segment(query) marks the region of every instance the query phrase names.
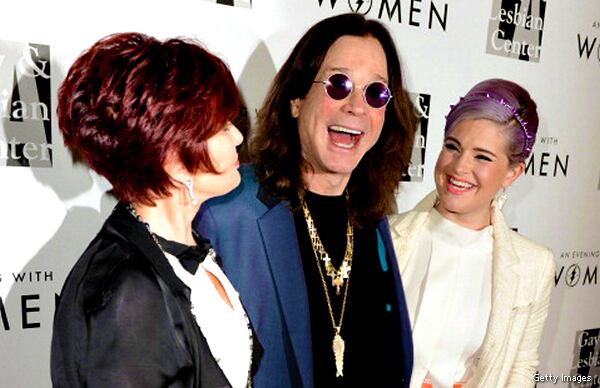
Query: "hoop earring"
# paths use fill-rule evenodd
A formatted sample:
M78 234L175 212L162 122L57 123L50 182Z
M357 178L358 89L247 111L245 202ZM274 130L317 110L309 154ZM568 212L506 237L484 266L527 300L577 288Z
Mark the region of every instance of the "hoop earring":
M187 190L189 198L191 204L195 206L197 204L197 200L194 195L193 188L193 180L190 178L183 180L183 183L185 186Z

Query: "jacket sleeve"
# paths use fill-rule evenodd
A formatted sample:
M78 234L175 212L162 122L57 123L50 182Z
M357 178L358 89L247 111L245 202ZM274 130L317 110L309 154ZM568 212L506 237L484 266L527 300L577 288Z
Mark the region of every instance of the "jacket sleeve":
M166 306L167 301L156 278L150 270L120 266L117 278L113 279L110 295L100 306L93 310L85 312L86 328L86 342L82 351L83 379L86 387L156 387L160 386L179 387L190 386L193 378L193 365L189 353L185 352L184 338L175 331L173 318Z
M538 349L540 344L544 326L548 313L550 302L551 293L554 286L555 263L553 254L548 250L544 250L543 260L539 262L544 265L539 270L538 286L535 299L530 307L531 308L524 334L517 350L516 356L507 380L507 387L511 387L518 388L535 386L534 375L539 362L539 354Z

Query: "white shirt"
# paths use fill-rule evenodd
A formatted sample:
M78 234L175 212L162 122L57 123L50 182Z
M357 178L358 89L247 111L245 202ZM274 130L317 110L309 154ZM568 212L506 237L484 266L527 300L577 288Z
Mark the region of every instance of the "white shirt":
M165 254L176 274L191 290L191 296L192 312L203 334L206 338L211 352L233 388L241 388L246 387L250 371L252 352L252 341L249 323L237 292L214 260L215 252L211 250L194 275L184 269L176 257L168 253ZM209 277L207 271L216 277L222 284L232 305L233 309L224 302Z
M414 354L414 364L411 381L411 388L421 387L426 376L430 378L434 388L451 387L455 383L463 380L470 363L475 356L484 339L491 307L491 283L493 238L491 225L478 231L466 228L445 219L433 208L425 224L424 233L420 237L402 276L413 330Z

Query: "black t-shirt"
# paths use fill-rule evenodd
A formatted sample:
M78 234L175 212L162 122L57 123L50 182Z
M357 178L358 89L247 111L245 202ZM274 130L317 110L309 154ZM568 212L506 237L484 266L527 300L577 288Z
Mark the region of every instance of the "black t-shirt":
M345 342L343 377L336 377L335 360L332 345L335 334L322 283L303 213L300 207L294 214L309 300L312 337L314 381L315 388L358 387L399 387L400 367L389 355L399 353L399 319L390 307L395 303L393 275L391 269L383 270L389 266L380 262L375 225L354 229L354 252L344 317L340 334ZM305 199L320 238L336 270L343 260L346 247L347 212L345 196L322 196L306 191ZM326 275L324 264L319 261L327 286L335 320L338 325L344 297L344 287L337 296L330 277Z

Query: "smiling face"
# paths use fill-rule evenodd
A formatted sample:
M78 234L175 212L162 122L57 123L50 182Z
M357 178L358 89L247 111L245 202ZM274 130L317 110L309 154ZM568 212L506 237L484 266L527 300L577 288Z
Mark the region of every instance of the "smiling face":
M486 119L462 120L448 133L436 164L434 176L439 199L436 209L446 218L466 227L474 229L480 229L490 224L491 214L491 202L499 189L508 187L523 171L524 167L523 163L510 164L507 154L507 140L503 134L502 125Z
M340 73L347 75L354 85L354 89L349 96L341 100L336 100L328 96L322 83L313 83L307 95L302 99L291 100L292 117L297 118L303 164L303 179L309 190L325 194L340 194L344 190L352 172L365 154L378 140L384 123L385 107L377 109L371 107L363 100L363 88L375 81L387 82L388 77L386 55L379 41L372 37L342 36L330 47L316 76L314 81L325 81L331 74Z

